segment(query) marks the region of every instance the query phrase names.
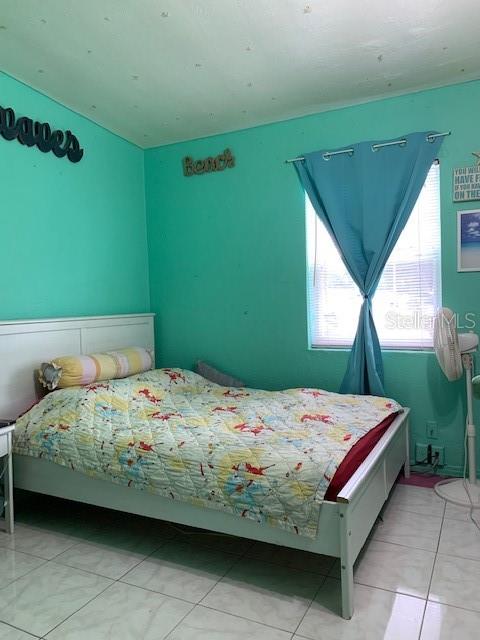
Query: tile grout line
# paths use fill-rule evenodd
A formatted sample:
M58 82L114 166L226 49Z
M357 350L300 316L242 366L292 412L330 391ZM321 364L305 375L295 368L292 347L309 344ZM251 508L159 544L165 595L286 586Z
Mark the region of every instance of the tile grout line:
M397 511L401 511L405 513L408 513L421 516L424 516L436 518L443 519L443 515L440 515L440 513L421 513L418 511L414 511L408 508L403 505L398 505L390 503L389 505L390 509L394 509ZM443 509L441 513L443 514Z
M248 550L246 553L246 559L260 562L264 562L268 564L272 564L276 566L280 566L294 571L298 571L317 575L321 577L330 577L328 572L327 573L323 573L317 570L317 571L301 568L295 565L284 564L284 563L277 561L263 558L259 556L248 555ZM317 554L314 552L298 549L290 549L294 551L299 551L305 553L310 553L316 557L321 556L331 558L332 562L330 567L328 571L330 571L333 567L337 559L333 556L327 556L324 554Z
M279 563L271 562L262 559L249 556L248 553L249 549L247 548L238 558L236 562L228 569L202 598L198 603L196 603L194 608L201 607L227 615L230 615L246 621L261 625L272 629L288 633L290 633L290 631L286 629L272 626L272 625L239 615L231 612L227 612L210 605L205 604L203 601L208 595L223 579L235 565L246 557L247 559L262 563L271 564L303 573L309 573L323 579L321 583L317 588L299 623L293 632L291 638L295 635L297 629L313 602L318 592L328 577L328 575L307 571L293 567L289 567ZM164 639L168 640L168 636ZM170 632L171 634L174 629Z
M111 581L108 585L97 594L90 599L80 607L70 614L64 619L56 625L50 629L49 629L47 633L43 634L45 637L53 631L63 624L69 619L75 615L89 604L99 597L116 583L121 582L121 578L115 579L109 578L92 572L86 571L88 573L92 575L96 575L103 578L107 579ZM77 570L84 571L83 569L79 569L75 567L71 567L68 565L56 562L56 564L52 558L52 560L56 565L61 564L61 566L65 566L69 568L72 568ZM164 545L161 545L153 551L148 555L152 555L156 551ZM147 556L141 560L136 566L149 556ZM126 574L122 574L122 577L128 573L128 571L124 573ZM57 558L59 554L54 558ZM125 582L121 584L126 584ZM164 593L160 595L165 595ZM80 544L82 543L77 543ZM133 585L128 585L131 586Z
M63 553L73 548L78 543L73 543L72 545L58 553L54 554L51 558L46 558L30 552L18 549L12 549L8 547L0 547L0 549L5 549L30 556L39 559L46 561L44 562L49 562L53 560Z
M438 556L438 551L442 534L445 518L447 503L448 502L444 501L444 506L441 525L436 548L434 561L428 587L427 592L426 600L419 633L419 640L421 640L425 619L426 612L429 600L430 592Z
M315 592L314 595L297 625L293 633L292 638L294 637L301 625L304 619L311 607L321 589L325 583L329 576L323 576L323 581L320 583Z
M131 583L124 580L126 573L122 577L115 580L111 579L115 582L119 582L122 584L136 588L145 590L151 593L155 593L159 595L178 600L195 606L201 602L193 602L185 598L178 596L174 596L163 592L157 591L147 586L140 586L136 584ZM211 591L226 574L226 573L220 576L213 586L212 586L204 597ZM234 562L229 569L226 570L227 573L236 563L236 561L241 559L240 557L236 557ZM234 556L239 556L239 554L228 554ZM100 575L98 574L92 574L95 575Z
M370 589L374 589L392 594L399 595L409 598L412 598L417 600L426 601L426 597L411 594L400 591L396 591L392 589L389 589L385 587L375 586L368 584L362 582L354 581L354 585L358 585L366 587ZM338 578L334 576L326 576L329 578L337 582L341 582L341 578Z
M121 579L113 580L113 583L119 583L122 585L142 590L161 596L189 604L195 606L197 603L191 601L186 599L179 596L175 596L162 592L156 591L148 587L136 585L125 581Z
M192 606L187 612L174 626L170 631L168 631L167 635L163 636L163 638L159 638L159 640L168 640L168 639L171 635L178 627L190 614L196 607L197 605L193 604Z
M64 553L58 554L50 561L60 565L75 569L112 580L116 582L120 581L123 582L123 578L131 571L158 551L169 542L176 538L169 538L163 542L163 543L148 554L144 555L137 563L128 569L117 578L113 578L90 570L67 564L67 563L58 561L58 557ZM89 541L84 541L77 544L90 544L93 546L100 547L102 546ZM69 551L75 547L72 547L64 551ZM123 584L131 584L125 582ZM130 586L136 586L135 584Z
M422 635L424 619L425 617L431 583L435 566L439 544L443 526L444 519L446 508L446 504L444 504L442 514L436 549L434 553L434 561L432 566L432 570L427 591L426 599L421 598L424 602L423 612L418 635L418 640L420 640ZM421 516L426 514L420 514L404 509L397 507L398 510ZM430 515L425 517L439 517L430 514ZM407 545L397 545L400 546L404 546L408 549ZM395 544L394 542L389 544ZM409 548L415 548L414 546Z
M244 558L247 551L247 548L243 553L238 555L237 559L232 563L218 579L207 592L200 600L199 602L193 604L192 608L187 613L169 632L164 638L164 640L168 640L168 638L178 627L192 611L194 611L197 606L205 606L200 604L204 599L219 583L234 566L240 561Z
M480 564L480 558L473 558L468 556L462 555L458 555L451 553L442 552L441 554L439 551L438 555L446 556L450 558L455 558L463 560L467 560L472 563L479 564Z
M203 601L211 592L226 576L240 561L244 559L246 554L246 550L241 554L237 558L225 571L218 579L215 583L202 597L196 604L198 605L202 603Z
M74 611L63 620L50 629L44 634L45 638L53 631L59 627L103 594L115 584L120 583L132 587L136 587L136 585L132 585L126 582L123 582L122 579L125 575L155 553L171 540L173 540L177 537L175 536L164 541L164 543L159 546L141 560L133 567L127 571L119 578L108 578L92 571L86 571L86 573L89 573L111 581L111 583L94 596L90 600ZM85 571L84 569L79 569L76 567L70 567L70 565L66 565L59 562L54 563L57 564L62 564L62 566L79 571ZM166 594L155 591L153 593L169 598L174 596L167 596ZM175 598L176 600L180 600L180 598ZM59 554L54 558L57 558Z
M5 546L5 547L0 546L0 550L6 550L26 555L30 557L31 557L42 560L46 562L50 561L53 558L45 558L41 556L31 553L31 552L18 549L13 549L9 547ZM54 558L57 557L58 553L52 557ZM67 548L65 551L68 550Z
M110 578L101 574L96 573L84 569L80 569L77 567L73 567L69 565L55 561L57 557L66 551L71 549L78 544L83 544L79 542L80 543L75 543L70 547L52 557L51 559L47 560L44 559L44 563L35 569L43 567L50 562L61 566L80 571L106 579L110 580L110 584L109 584L97 594L91 598L81 606L70 614L65 618L57 624L51 628L45 633L41 636L37 636L29 631L20 627L18 627L19 630L34 636L34 637L41 638L45 637L81 610L101 595L108 589L114 585L115 583L120 582L123 584L128 584L121 581L121 578L115 579ZM147 556L141 560L134 566L138 566L141 562L161 548L164 545L161 545L158 547ZM21 576L5 586L7 587L25 576ZM123 577L132 569L130 569L120 576ZM175 539L173 538L165 541L163 544L166 544L170 540ZM34 569L23 575L28 575L32 571L36 571ZM160 595L166 596L166 594L159 594L159 592L154 592ZM127 585L130 586L136 586L134 585Z
M48 563L52 563L77 570L108 579L116 581L116 579L85 569L77 567L56 561L58 557L67 551L69 551L79 544L90 543L86 540L81 542L76 542L71 546L47 559L40 556L35 555L31 553L5 547L0 547L0 549L4 549L13 552L27 555L43 561L39 566L29 570L28 572L16 578L3 587L0 588L0 591L34 571L43 567ZM152 552L153 553L162 547L159 547ZM132 569L129 569L126 573ZM122 574L122 577L126 574Z
M50 561L43 559L42 558L43 562L39 565L31 569L30 569L25 573L11 580L6 584L4 586L0 587L0 591L10 586L18 580L28 575L34 571L43 567ZM0 621L4 622L2 621L0 617ZM33 557L37 557L35 556L30 556Z
M460 611L472 613L476 614L480 614L479 610L470 609L463 607L461 607L458 605L449 604L442 602L432 600L428 600L426 604L430 603L435 605L439 605L443 607L456 609Z
M380 542L384 544L387 544L417 551L420 551L433 554L435 555L436 553L435 551L431 549L427 549L416 547L409 545L403 544L396 542L389 541L377 538L372 538L367 541L370 542L370 540L374 542Z
M221 610L209 605L197 603L194 608L198 607L210 610L227 616L231 616L247 622L251 623L277 631L280 631L284 633L292 633L291 631L280 627L275 627L265 622L260 622L251 618L247 618L238 614ZM168 637L164 639L164 640L168 640Z
M64 619L55 625L51 628L44 634L40 637L45 638L52 632L85 607L92 602L101 595L108 589L113 586L114 582L113 581L108 585L97 594L91 598L77 609L70 614ZM103 577L102 575L98 577Z
M42 640L42 636L39 636L30 632L25 631L25 630L10 623L6 622L5 623L2 619L1 623L9 627L32 636L32 638L34 638Z

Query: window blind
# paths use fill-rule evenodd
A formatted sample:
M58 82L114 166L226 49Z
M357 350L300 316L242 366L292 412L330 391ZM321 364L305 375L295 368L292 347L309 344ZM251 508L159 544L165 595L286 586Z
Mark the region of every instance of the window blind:
M433 319L436 309L441 305L440 204L439 166L437 162L431 168L413 211L388 261L373 300L373 314L381 346L387 348L423 349L433 347ZM355 335L362 298L359 291L347 271L334 244L307 197L306 203L307 259L307 274L309 333L311 346L351 346Z

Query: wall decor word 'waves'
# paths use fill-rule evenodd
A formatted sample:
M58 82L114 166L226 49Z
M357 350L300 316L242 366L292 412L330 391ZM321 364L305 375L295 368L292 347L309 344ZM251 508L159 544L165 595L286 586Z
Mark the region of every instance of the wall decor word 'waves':
M53 130L48 123L35 121L27 117L16 117L14 110L11 108L4 108L0 106L0 135L6 140L12 140L16 139L23 145L30 147L35 146L44 153L52 151L56 157L61 158L65 156L73 163L79 162L83 156L84 151L80 146L79 142L75 135L70 131Z

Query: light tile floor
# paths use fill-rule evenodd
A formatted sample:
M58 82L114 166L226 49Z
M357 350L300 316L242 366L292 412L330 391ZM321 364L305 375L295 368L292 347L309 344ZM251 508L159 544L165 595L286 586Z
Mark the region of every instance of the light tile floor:
M357 563L355 573L355 613L351 622L340 618L340 587L338 562L333 559L241 539L209 534L148 519L24 493L17 495L17 527L14 537L0 532L0 640L108 640L378 640L477 640L480 636L480 534L462 509L447 506L429 489L397 484Z

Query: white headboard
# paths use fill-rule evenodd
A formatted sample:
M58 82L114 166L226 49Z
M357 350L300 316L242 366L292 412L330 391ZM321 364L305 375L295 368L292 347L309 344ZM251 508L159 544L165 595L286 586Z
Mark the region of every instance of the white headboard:
M133 346L139 346L154 350L154 313L138 314L16 321L0 321L0 418L15 418L29 407L38 399L35 381L35 372L41 363L63 355L78 355Z

